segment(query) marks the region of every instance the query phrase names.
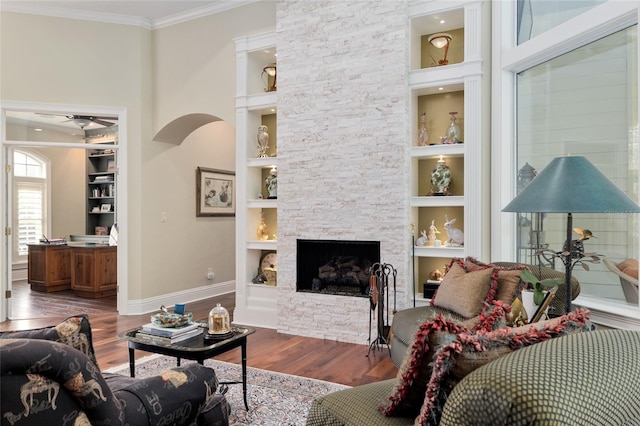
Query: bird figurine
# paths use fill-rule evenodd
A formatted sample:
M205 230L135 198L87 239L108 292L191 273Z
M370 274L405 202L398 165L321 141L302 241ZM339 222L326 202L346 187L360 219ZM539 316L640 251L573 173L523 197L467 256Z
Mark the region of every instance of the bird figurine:
M257 139L258 143L257 144L259 152L258 158L267 158L268 156L266 153L268 146L269 139L268 128L266 125L260 125L258 128Z
M591 238L596 238L589 229L573 228L573 231L579 235L580 236L578 240L579 241L587 240Z

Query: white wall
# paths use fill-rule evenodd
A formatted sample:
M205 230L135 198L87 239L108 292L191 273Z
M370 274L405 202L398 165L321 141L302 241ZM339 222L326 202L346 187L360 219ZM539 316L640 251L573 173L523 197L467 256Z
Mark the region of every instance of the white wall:
M235 101L235 49L232 38L273 29L275 25L275 2L258 3L151 32L139 27L3 12L0 16L0 94L3 101L17 101L127 108L127 173L129 184L126 190L127 205L129 284L129 312L157 309L158 299L188 297L193 294L214 294L205 276L209 266L216 272L215 283L234 282L235 248L233 218L195 218L195 171L198 166L233 170L235 163L234 129ZM205 126L190 135L178 146L152 140L154 135L165 125L174 119L192 112L214 114L230 123L216 123ZM167 222L160 223L160 212L167 212Z
M150 140L143 142L143 187L142 200L144 212L142 251L142 262L146 282L153 286L145 289L148 296L174 292L181 288L195 288L213 283L205 278L209 267L216 273L213 285L235 282L235 217L196 217L196 167L202 167L231 171L235 171L235 45L232 38L272 30L275 26L275 2L259 2L254 4L157 30L153 34L153 94L152 121L154 134L174 119L190 113L206 113L225 120L206 125L190 134L179 146ZM161 212L167 212L167 222L160 223Z
M142 119L141 105L150 94L144 86L150 75L150 67L146 52L150 52L150 37L148 31L136 27L15 13L3 12L0 16L0 91L3 101L32 102L126 108L129 122L127 139L135 142L129 144L127 155L131 167L126 171L131 182L141 182L140 151L140 140L147 137ZM127 204L130 208L128 216L129 250L129 298L142 296L143 281L140 265L140 244L135 244L141 240L140 219L142 212L140 206L140 186L133 184L126 189Z

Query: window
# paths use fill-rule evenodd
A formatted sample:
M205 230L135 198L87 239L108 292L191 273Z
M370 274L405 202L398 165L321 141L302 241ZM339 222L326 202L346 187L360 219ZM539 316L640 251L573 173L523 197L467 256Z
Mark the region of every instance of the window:
M568 1L546 0L518 0L517 4L518 28L518 44L525 42L538 35L565 22L598 5L606 2L603 0L574 0Z
M527 164L540 171L555 157L568 154L585 156L633 200L638 201L638 171L637 74L635 66L637 59L637 27L632 26L519 73L516 80L517 86L516 120L517 124L517 167ZM638 215L574 214L573 223L576 228L590 229L597 238L584 241L585 252L594 252L618 262L625 258L638 258ZM618 278L599 263L586 271L578 267L573 274L581 283L581 294L623 303L625 298ZM544 229L542 244L556 250L563 246L565 217L561 215L547 215L537 227Z
M13 196L14 218L13 229L14 243L13 262L25 262L28 254L28 244L37 243L47 229L47 161L36 154L25 151L15 150L13 156Z

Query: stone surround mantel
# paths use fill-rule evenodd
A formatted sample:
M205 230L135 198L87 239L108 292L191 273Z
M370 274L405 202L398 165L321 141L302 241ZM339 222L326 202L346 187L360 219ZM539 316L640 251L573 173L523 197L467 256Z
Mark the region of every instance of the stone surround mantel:
M356 2L317 1L311 2L279 2L277 7L278 93L278 306L278 332L364 344L368 344L370 304L366 298L296 292L296 240L301 239L363 240L380 241L381 262L392 264L398 271L398 307L406 307L412 298L405 290L410 287L410 255L411 239L409 197L409 118L408 59L409 34L407 2L392 1Z

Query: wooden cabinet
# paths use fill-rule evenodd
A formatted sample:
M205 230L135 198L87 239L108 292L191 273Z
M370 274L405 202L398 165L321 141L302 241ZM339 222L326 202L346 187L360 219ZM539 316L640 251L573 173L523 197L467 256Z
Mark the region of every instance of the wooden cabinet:
M28 281L33 291L53 292L71 288L70 253L69 247L65 245L28 245Z
M98 298L115 295L117 291L117 246L88 246L86 247L72 247L71 252L71 287L76 295L83 297Z

